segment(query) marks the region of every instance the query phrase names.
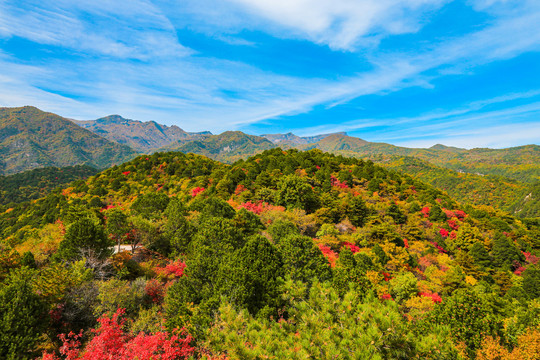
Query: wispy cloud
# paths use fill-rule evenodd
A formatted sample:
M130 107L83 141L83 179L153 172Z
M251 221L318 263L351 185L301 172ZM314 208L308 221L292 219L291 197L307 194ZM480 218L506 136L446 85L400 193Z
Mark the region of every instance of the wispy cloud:
M302 135L311 135L322 133L346 131L365 138L362 133L371 128L381 128L385 130L370 133L366 140L373 141L383 141L410 147L428 147L438 143L463 147L479 146L499 148L512 145L519 139L533 143L538 142L540 131L536 131L540 126L540 121L530 121L531 118L540 118L540 101L517 106L514 101L533 98L540 100L540 90L534 90L524 93L508 94L493 98L474 101L460 108L454 110L434 112L411 117L387 118L371 118L359 119L338 124L331 124L311 127L295 130ZM494 104L503 107L495 110L484 110ZM505 139L505 133L500 129L510 129L509 137ZM499 125L511 123L512 125Z
M179 43L174 28L166 16L160 13L148 0L131 0L128 6L122 2L96 1L81 0L77 1L62 0L56 1L45 0L9 1L0 2L0 35L7 37L15 36L27 39L38 43L59 46L87 54L96 54L122 58L131 58L148 60L154 57L187 55L191 52Z
M333 49L352 51L361 46L377 44L379 39L391 35L414 32L420 29L427 13L439 8L450 0L360 0L356 1L346 0L329 1L325 0L228 0L229 6L220 9L221 18L226 14L226 19L216 20L213 11L209 14L205 13L207 21L213 21L216 26L222 26L231 30L240 27L267 31L277 36L288 38L300 38L326 45ZM197 13L201 8L199 3L195 6L189 1L183 6ZM240 23L237 18L243 13L248 13Z

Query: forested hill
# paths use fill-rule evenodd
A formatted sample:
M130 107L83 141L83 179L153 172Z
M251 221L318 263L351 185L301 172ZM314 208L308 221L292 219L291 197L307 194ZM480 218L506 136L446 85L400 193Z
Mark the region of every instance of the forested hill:
M59 116L30 107L0 109L0 174L10 174L37 168L50 166L59 167L84 164L98 168L105 168L133 158L136 154L134 150L113 141L129 144L140 151L151 151L160 146L162 151L177 151L197 153L229 164L275 147L307 149L315 148L341 155L372 160L390 168L405 172L448 192L456 199L478 205L492 205L521 217L537 217L540 213L539 196L537 183L540 178L540 146L531 145L505 149L475 149L469 150L437 145L429 149L412 149L381 143L373 143L342 133L327 134L309 137L299 137L293 134L272 134L262 137L246 134L239 131L228 131L215 136L208 132L198 133L189 133L177 127L168 127L152 122L143 122L125 119L116 115L92 121L76 122L95 132L90 132ZM105 136L109 141L95 134ZM39 193L26 189L34 194Z
M127 146L111 142L76 125L67 119L51 113L44 112L34 107L27 106L18 108L0 108L0 174L6 175L36 168L51 166L60 167L86 164L98 168L105 168L133 158L137 154Z
M540 224L532 221L523 222L491 207L463 206L439 190L410 177L362 160L332 155L318 150L306 151L272 149L228 166L201 156L176 152L145 155L54 192L42 199L3 210L0 216L0 236L4 250L0 252L0 319L0 358L34 358L46 350L43 360L70 357L99 358L105 349L102 344L116 344L106 349L108 356L119 359L156 357L214 359L364 359L486 359L485 354L495 353L509 359L537 358L540 325L539 288ZM116 244L144 245L144 250L112 254L111 247Z
M118 114L92 121L74 121L78 124L107 139L128 145L139 152L170 151L192 152L210 157L216 160L231 163L242 158L243 159L273 147L292 148L307 150L316 148L337 154L368 159L376 159L382 156L391 157L409 156L426 161L436 166L447 168L459 172L483 175L495 175L531 184L540 180L540 145L529 145L504 149L491 149L477 148L469 150L437 144L428 149L402 147L384 143L371 142L348 135L344 132L303 137L292 134L267 134L259 136L250 135L237 131L228 131L218 135L213 135L209 132L189 133L175 126L169 127L153 122L143 122L121 118Z

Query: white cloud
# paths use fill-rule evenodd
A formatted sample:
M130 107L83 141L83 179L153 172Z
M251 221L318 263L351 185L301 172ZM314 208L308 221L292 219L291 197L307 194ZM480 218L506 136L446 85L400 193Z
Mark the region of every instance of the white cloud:
M5 37L18 36L38 43L68 48L84 54L96 54L122 58L132 58L148 60L154 57L188 55L191 51L179 44L174 28L168 19L147 0L131 0L128 5L123 2L109 1L31 0L25 1L7 0L0 2L0 36Z
M228 0L233 3L239 5L255 18L250 21L253 27L264 27L272 29L275 34L288 36L293 35L322 44L328 44L332 49L353 50L360 41L364 44L369 43L369 39L362 39L366 37L371 38L412 32L416 32L421 26L422 18L427 12L440 7L449 0L332 0Z

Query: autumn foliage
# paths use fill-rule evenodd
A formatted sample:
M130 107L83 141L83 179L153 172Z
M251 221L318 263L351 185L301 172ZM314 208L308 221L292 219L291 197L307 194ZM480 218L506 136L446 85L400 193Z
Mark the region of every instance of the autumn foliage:
M59 335L63 344L60 348L60 358L48 352L43 355L42 360L73 360L77 359L86 360L123 360L140 359L173 360L186 359L193 354L194 349L190 344L192 340L191 336L180 333L171 335L167 332L163 331L148 335L143 333L133 336L124 331L125 320L123 317L125 313L125 309L119 309L112 317L104 316L98 319L99 327L93 331L93 338L82 350L80 339L82 334Z

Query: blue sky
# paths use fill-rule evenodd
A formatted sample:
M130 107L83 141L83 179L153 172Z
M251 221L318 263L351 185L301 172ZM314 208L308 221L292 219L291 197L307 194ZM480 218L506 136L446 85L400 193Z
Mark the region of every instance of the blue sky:
M428 147L438 143L462 147L503 147L540 143L540 1L498 0L451 1L447 0L183 0L176 1L31 0L0 0L0 106L32 105L74 119L93 119L111 114L144 121L152 120L169 125L175 124L189 131L211 131L240 130L253 134L288 132L304 135L341 131L369 140L413 147Z

